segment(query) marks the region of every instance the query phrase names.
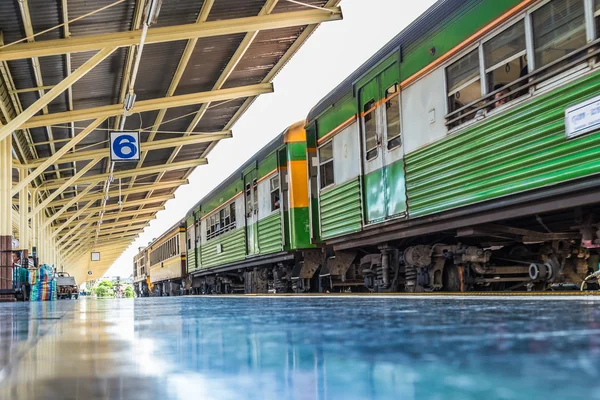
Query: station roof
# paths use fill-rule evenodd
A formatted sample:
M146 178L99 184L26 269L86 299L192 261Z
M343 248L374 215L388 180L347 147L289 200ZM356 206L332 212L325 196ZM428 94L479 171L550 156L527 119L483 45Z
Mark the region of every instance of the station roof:
M272 80L321 22L342 19L337 0L161 0L157 19L144 31L150 0L9 0L0 2L0 101L0 140L12 134L14 152L13 197L28 185L34 199L30 215L42 215L42 226L50 227L66 269L76 264L87 270L90 250L109 249L101 263L94 266L94 277L99 277L138 236L195 168L206 163L208 154L220 140L232 137L231 128L258 95L273 92ZM128 93L136 93L135 103L126 116L123 130L140 131L141 158L138 162L112 163L109 157L109 132L120 128Z

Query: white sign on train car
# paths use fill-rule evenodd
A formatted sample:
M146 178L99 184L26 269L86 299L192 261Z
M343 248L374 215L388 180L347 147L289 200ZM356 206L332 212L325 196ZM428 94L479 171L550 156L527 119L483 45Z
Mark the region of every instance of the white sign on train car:
M574 138L593 131L596 130L600 130L600 96L598 96L581 103L567 108L565 113L566 135L568 139Z

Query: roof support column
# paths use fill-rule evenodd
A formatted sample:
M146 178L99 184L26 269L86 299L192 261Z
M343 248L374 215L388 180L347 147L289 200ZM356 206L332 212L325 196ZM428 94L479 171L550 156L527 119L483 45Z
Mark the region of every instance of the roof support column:
M117 49L114 47L102 49L69 76L58 84L15 118L2 127L0 127L0 141L8 136L15 130L19 129L23 124L57 97L68 88L84 76Z
M32 216L31 223L32 228L31 245L31 255L33 255L33 247L36 247L39 252L38 241L38 234L39 220L41 216L40 214L36 214ZM30 202L32 211L38 203L37 199L38 189L34 188L32 191Z
M28 186L26 185L20 190L19 195L19 237L20 245L21 249L25 250L29 250L29 209L28 190ZM22 169L19 171L20 175L21 180L26 174L25 170Z
M12 199L10 195L10 190L12 186L12 135L7 135L4 139L0 139L0 289L11 289L13 273L12 266ZM10 296L6 296L0 295L0 301L6 301L15 300Z

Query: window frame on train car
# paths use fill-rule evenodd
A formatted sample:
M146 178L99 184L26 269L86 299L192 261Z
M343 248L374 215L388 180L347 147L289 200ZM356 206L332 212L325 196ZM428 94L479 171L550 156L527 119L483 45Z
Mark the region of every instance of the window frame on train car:
M522 77L523 69L527 68L525 75L529 73L529 54L527 46L527 32L526 19L524 16L511 23L506 26L489 39L483 41L480 48L482 58L479 62L482 64L483 72L482 76L485 87L485 95L494 91L499 84L490 80L490 76L503 67L510 67L510 63L517 61L523 61L522 57L526 63L519 72L521 78ZM488 57L492 52L488 51L490 45L497 40L501 39L502 35L518 27L520 24L522 28L522 36L524 48L509 56L503 56L501 61L496 61L494 64L488 65ZM500 46L495 49L500 49L504 46ZM503 85L503 87L515 80Z
M451 60L444 68L445 87L446 97L446 104L447 114L454 112L471 103L469 103L454 109L452 105L454 102L454 98L460 99L460 92L476 83L479 83L480 93L479 99L484 96L484 83L482 79L481 68L481 44L480 42L475 45L470 46L466 49L457 57ZM458 85L450 86L449 70L456 65L474 55L477 60L477 68L472 71L477 73L471 77L469 77ZM478 115L474 114L468 120L464 120L465 117L461 118L459 123L453 127L463 126L477 120Z
M193 242L195 245L195 223L192 223L187 229L187 242L186 240L187 246L187 250L189 250L193 249L192 244Z
M533 28L533 14L541 8L552 2L561 0L545 0L531 6L514 16L505 23L491 31L447 61L443 66L445 77L444 81L446 97L446 123L448 134L452 134L526 99L546 91L555 86L557 82L562 82L566 79L573 79L590 70L582 67L588 62L585 56L578 57L573 55L573 60L569 62L568 69L559 74L544 78L547 73L551 74L552 70L544 70L535 63L535 44ZM473 118L462 120L461 115L469 109L455 114L450 108L447 69L455 63L476 49L479 51L480 78L482 83L486 82L486 72L484 46L510 28L522 21L525 23L525 34L526 56L528 75L507 84L503 87L495 90L489 90L487 83L482 85L482 97L466 105L471 108L479 104L480 109L475 113ZM600 0L580 0L583 5L585 29L588 33L586 45L600 37L600 30L597 25L600 21L600 9L596 9ZM490 96L495 92L495 96L508 89L509 92L498 97L507 96L507 101L498 107ZM569 54L580 51L586 47L582 47ZM529 85L520 92L519 87ZM535 78L535 74L541 74L540 77ZM593 31L590 36L589 31Z
M236 227L235 199L234 199L214 210L209 214L205 218L207 222L207 233L206 240L207 242L222 235L235 229ZM226 223L228 218L230 223ZM222 218L223 222L220 222Z
M549 64L556 59L546 63L543 65L538 65L537 51L537 47L534 20L534 14L538 12L543 8L553 3L560 1L578 1L581 3L581 7L583 11L583 39L585 43L578 48L584 47L587 42L588 37L587 36L588 12L593 11L586 8L586 0L545 0L531 7L527 11L527 18L531 27L530 33L531 35L531 43L533 46L532 50L533 60L532 59L533 70L537 70ZM569 30L569 36L571 36L573 32Z
M335 185L334 162L333 144L333 140L331 139L318 146L317 150L318 166L318 178L320 191L324 190L334 185ZM327 164L331 164L331 170L332 182L324 182L323 177L323 167L328 167ZM331 146L330 158L323 160L321 155L323 147L324 148L328 146ZM328 183L325 186L324 183Z
M600 37L600 0L594 0L592 12L593 14L593 19L592 23L594 24L592 31L594 36L593 38L595 39L599 37Z
M379 153L378 149L380 142L377 131L378 125L376 111L378 107L377 102L373 97L363 104L362 117L361 117L363 128L364 133L365 151L365 155L366 161L370 161L374 160L378 157ZM375 143L374 147L368 148L369 138L367 128L367 123L373 121L374 127L374 135ZM367 116L370 118L367 120Z
M392 151L402 146L402 129L401 122L402 118L401 114L400 93L400 87L398 82L396 82L385 90L385 112L386 134L387 143L386 144L387 151ZM390 122L388 117L389 115L388 110L392 107L391 102L394 98L398 100L397 108L398 116L398 133L394 136L390 138L389 133ZM395 139L399 143L390 146ZM391 88L394 88L394 92L388 94Z
M279 173L275 173L274 177L269 178L269 186L270 194L271 208L271 212L274 212L280 210L281 204L275 206L276 201L277 202L281 203L280 186L280 180ZM273 185L273 183L276 179L277 183L275 188Z

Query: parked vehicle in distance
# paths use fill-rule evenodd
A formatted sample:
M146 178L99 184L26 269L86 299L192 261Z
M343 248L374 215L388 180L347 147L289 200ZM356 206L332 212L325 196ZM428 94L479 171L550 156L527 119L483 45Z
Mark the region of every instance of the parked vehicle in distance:
M57 299L66 299L73 298L78 299L79 295L79 291L74 277L65 272L59 272L56 277L57 285Z

